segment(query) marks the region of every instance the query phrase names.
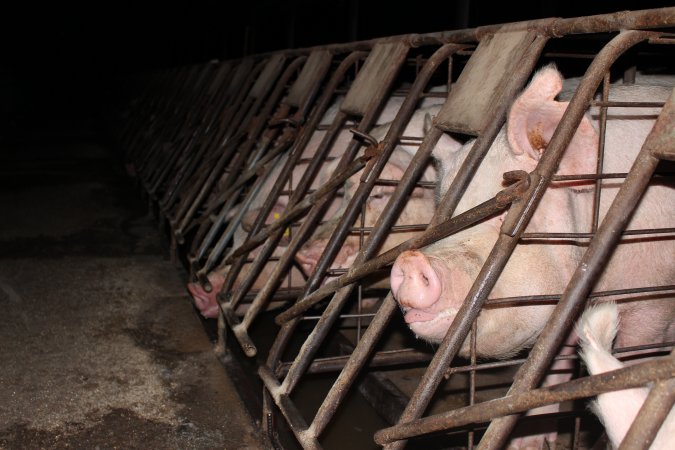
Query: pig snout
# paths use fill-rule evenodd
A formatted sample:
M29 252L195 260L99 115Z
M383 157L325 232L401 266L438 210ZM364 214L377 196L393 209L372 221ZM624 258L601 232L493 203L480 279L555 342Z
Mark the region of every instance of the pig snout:
M220 291L225 280L224 276L213 272L208 275L208 280L212 287L211 291L207 292L198 282L188 284L187 287L193 299L195 305L202 315L206 318L214 318L218 316L218 308L217 295Z
M406 323L429 320L434 316L415 310L427 309L439 301L442 292L441 279L427 257L419 251L407 251L399 255L392 268L390 282L393 295L404 310L409 310L405 316Z
M321 239L316 239L309 242L298 251L295 255L295 259L307 276L311 275L314 271L329 241ZM347 239L340 249L333 261L331 268L343 268L350 267L353 262L355 256L358 248L358 242L351 239Z
M313 273L323 252L326 242L324 241L312 241L304 246L296 252L295 259L304 273L309 276Z

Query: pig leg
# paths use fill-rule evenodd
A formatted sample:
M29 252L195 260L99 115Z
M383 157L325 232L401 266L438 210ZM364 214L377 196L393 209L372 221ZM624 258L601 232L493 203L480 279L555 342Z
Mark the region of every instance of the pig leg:
M581 343L581 349L580 354L587 366L590 374L597 374L621 368L625 366L611 354L612 345L618 329L619 321L618 311L615 303L605 303L589 309L583 314L577 326L577 330ZM592 405L592 409L602 422L614 447L618 448L648 395L648 388L634 388L600 394ZM675 413L671 410L650 449L668 449L675 448Z

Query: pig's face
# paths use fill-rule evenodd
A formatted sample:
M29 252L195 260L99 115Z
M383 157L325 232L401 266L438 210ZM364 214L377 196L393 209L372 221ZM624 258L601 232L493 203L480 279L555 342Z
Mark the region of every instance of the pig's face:
M358 187L362 173L360 172L349 178L339 193L333 207L324 217L326 220L296 255L296 260L308 276L313 272L330 238ZM432 188L415 187L410 195L404 208L398 218L396 225L408 225L428 223L433 214L435 194ZM375 185L365 204L363 223L360 215L355 222L355 226L373 227L388 203L395 190L395 186ZM416 151L417 147L398 145L379 176L380 179L400 180ZM348 236L332 264L331 269L351 268L360 247L360 237L355 234ZM413 116L403 135L423 137L425 130L425 118L429 121L430 115L438 112L438 106L423 110L418 110ZM391 232L381 247L380 252L386 251L414 236L411 232ZM430 164L422 177L423 181L437 181L437 169ZM440 145L451 147L453 151L460 147L459 143L446 136ZM383 139L390 125L385 125L373 131L373 135L378 139ZM322 171L322 181L326 182L335 169L328 164Z
M403 312L407 324L418 337L435 343L442 340L498 236L504 215L490 218L470 229L444 239L421 251L403 252L396 261L391 272L391 289ZM562 78L555 69L547 68L538 73L528 87L514 103L510 111L507 126L498 135L455 212L460 213L490 198L503 188L502 173L513 170L533 171L567 105L554 99L562 86ZM533 244L518 247L491 294L492 297L560 292L570 275L578 257L578 250L565 245L551 246ZM491 342L479 342L478 353L487 356L505 356L531 343L546 318L546 314L533 314L534 310L511 312L512 308L495 308L481 312L478 328L479 337L489 335ZM590 197L582 185L558 183L549 189L528 227L528 231L580 231L589 220L571 201L572 196ZM590 121L584 118L559 167L558 174L592 173L595 168L597 135ZM447 190L473 142L469 142L461 150L446 154L441 163L442 177L441 192Z

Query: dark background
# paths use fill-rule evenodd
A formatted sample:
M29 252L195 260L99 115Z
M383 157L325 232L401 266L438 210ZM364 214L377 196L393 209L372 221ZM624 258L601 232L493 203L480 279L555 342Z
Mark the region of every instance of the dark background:
M243 55L293 47L303 47L399 34L432 32L548 17L571 17L620 11L672 6L673 1L648 1L536 0L495 2L491 0L436 1L416 0L409 2L366 0L249 0L237 1L198 0L178 2L158 2L94 0L86 3L58 2L21 2L19 6L3 6L1 33L0 94L0 136L17 127L75 117L87 119L97 117L107 98L117 95L120 79L142 70L187 64L214 59L236 58Z

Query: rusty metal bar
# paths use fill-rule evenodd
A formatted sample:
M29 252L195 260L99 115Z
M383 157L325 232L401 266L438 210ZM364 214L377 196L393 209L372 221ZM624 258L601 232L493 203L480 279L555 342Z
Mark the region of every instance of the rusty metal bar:
M428 353L410 349L404 350L396 350L377 352L370 361L369 367L373 368L380 367L387 367L395 365L428 362L432 356ZM306 373L310 374L336 372L342 370L350 357L346 355L344 356L339 356L320 358L315 358L308 368ZM279 378L286 375L292 363L281 363L274 372Z
M301 414L287 395L286 395L271 371L267 366L263 365L258 368L258 373L266 388L270 395L285 417L290 428L304 449L322 449L316 439L307 434L308 427Z
M442 45L448 43L473 43L488 35L501 31L523 31L532 30L542 34L553 36L560 36L580 34L614 32L626 29L642 29L672 27L675 22L675 7L660 8L635 11L625 11L574 18L548 18L504 24L496 24L467 29L420 34L407 34L354 42L289 50L284 52L289 55L304 54L314 49L325 49L336 53L347 52L355 50L368 50L378 43L387 42L404 41L409 42L412 47L418 47L428 45Z
M343 185L346 180L359 171L366 167L367 163L371 158L371 155L364 155L363 157L359 157L346 168L332 176L329 181L324 184L319 188L296 203L277 220L266 226L234 251L225 262L230 263L234 262L235 258L239 257L249 252L262 244L274 233L284 229L293 222L303 215L306 211L314 206L317 202L325 200L326 196L337 191Z
M355 116L363 112L363 116L356 130L357 132L367 132L371 127L386 101L385 95L393 82L394 77L403 62L407 48L400 46L377 48L367 58L363 69L357 77L354 83L368 87L374 83L379 85L369 93L370 99L355 96L351 88L346 98L351 100L349 106ZM285 253L286 257L290 257L291 253L313 230L328 203L329 197L313 207L303 223L302 227L297 231ZM255 354L251 346L252 342L247 334L247 329L253 319L262 306L262 299L246 313L244 322L231 324L235 335L241 343L246 345L247 355L251 356ZM256 261L249 271L246 282L258 276L254 271L257 262L260 267L264 264L264 260L271 252L283 233L283 228L276 231L275 236L270 238L257 256ZM336 169L339 174L356 155L357 147L353 138ZM305 285L305 292L316 287L320 279L316 275L318 268ZM232 299L230 303L233 308L247 288L241 287L236 298ZM295 379L293 367L284 381L284 388L287 389L289 381ZM363 173L370 173L377 162L370 161ZM369 158L373 154L367 149L363 158ZM382 55L388 55L393 52L386 60L381 59ZM335 173L327 185L337 176ZM292 197L293 202L300 200ZM289 207L295 204L289 201ZM382 151L378 148L378 154Z
M418 76L382 143L382 153L376 161L371 170L362 176L360 185L327 244L314 272L306 284L305 295L317 288L323 275L337 253L354 221L380 173L394 150L397 136L401 134L413 113L419 98L431 77L441 62L450 57L462 47L453 45L443 47L435 52ZM438 133L434 138L427 138L416 153L383 213L378 219L375 226L376 231L370 235L365 247L360 250L354 263L358 264L374 254L387 235L388 228L396 219L405 204L403 200L412 191L415 182L420 176L435 144L440 137ZM347 288L334 297L301 349L284 382L284 386L290 391L295 387L299 378L311 362L311 358L331 327L351 292L351 288ZM323 428L315 419L313 427L319 435Z
M511 394L531 389L540 381L556 350L569 332L609 255L619 239L619 234L613 230L624 230L629 218L659 161L643 147L600 227L596 236L592 241L571 281L534 346L527 361L518 372L510 390ZM589 67L551 139L549 146L535 170L544 180L553 173L562 154L581 119L592 96L609 66L624 52L635 45L653 36L652 32L624 31L614 38L603 48ZM479 449L494 449L501 448L515 424L518 416L509 416L492 421L480 444ZM513 222L512 235L519 236L528 222L527 214ZM531 211L543 194L543 189L534 192L524 204ZM508 216L503 225L511 221Z
M328 107L336 87L343 78L348 69L360 59L366 55L362 52L355 52L344 59L333 73L324 90L312 114L306 127L300 134L292 149L288 164L280 174L279 180L288 180L294 167L302 157L302 153L312 137L313 131L317 129L324 113ZM312 178L318 169L320 161L324 159L341 128L343 122L337 122L331 125L330 131L325 135L316 152L316 157L306 169L296 189L304 195L307 191ZM270 192L269 204L265 203L262 208L263 218L268 214L277 198L282 193L278 193L276 188ZM212 254L201 271L205 275L219 256ZM217 246L224 246L229 240L229 236L226 242L221 238L218 242ZM234 232L234 227L238 226L239 220L232 224ZM221 215L225 215L228 211L222 210ZM209 234L215 233L216 224L214 224L214 231ZM279 184L282 189L285 182ZM206 251L203 244L204 249L199 252Z
M404 251L423 247L459 231L488 217L505 210L509 204L523 194L529 185L529 179L528 178L498 193L494 198L483 203L438 225L430 227L423 233L371 259L363 261L356 260L343 276L319 288L276 317L277 324L281 324L297 316L327 296L393 263L398 256ZM374 228L378 227L377 223Z
M675 358L671 355L600 374L577 379L557 385L531 390L497 399L416 420L381 430L375 433L375 442L384 445L403 439L424 435L470 424L486 422L502 416L526 411L533 408L574 399L594 396L602 393L642 386L656 380L664 380L675 377Z
M302 56L297 58L287 65L277 81L275 86L261 110L248 136L247 142L238 150L243 154L247 154L259 140L259 136L263 131L265 127L265 123L262 118L267 117L272 113L273 109L279 102L288 82L306 60L306 57ZM179 236L192 219L197 209L215 182L221 171L217 169L212 171L196 197L188 207L178 211L176 215L176 221L179 225L174 229L174 233ZM273 138L279 133L279 129L267 129L272 133L269 135L264 135L253 157L253 163L267 151L267 146L272 143ZM261 99L267 95L267 91L261 92ZM270 74L273 80L276 79L277 74ZM234 184L234 176L232 182L227 184ZM279 64L279 71L283 67Z

